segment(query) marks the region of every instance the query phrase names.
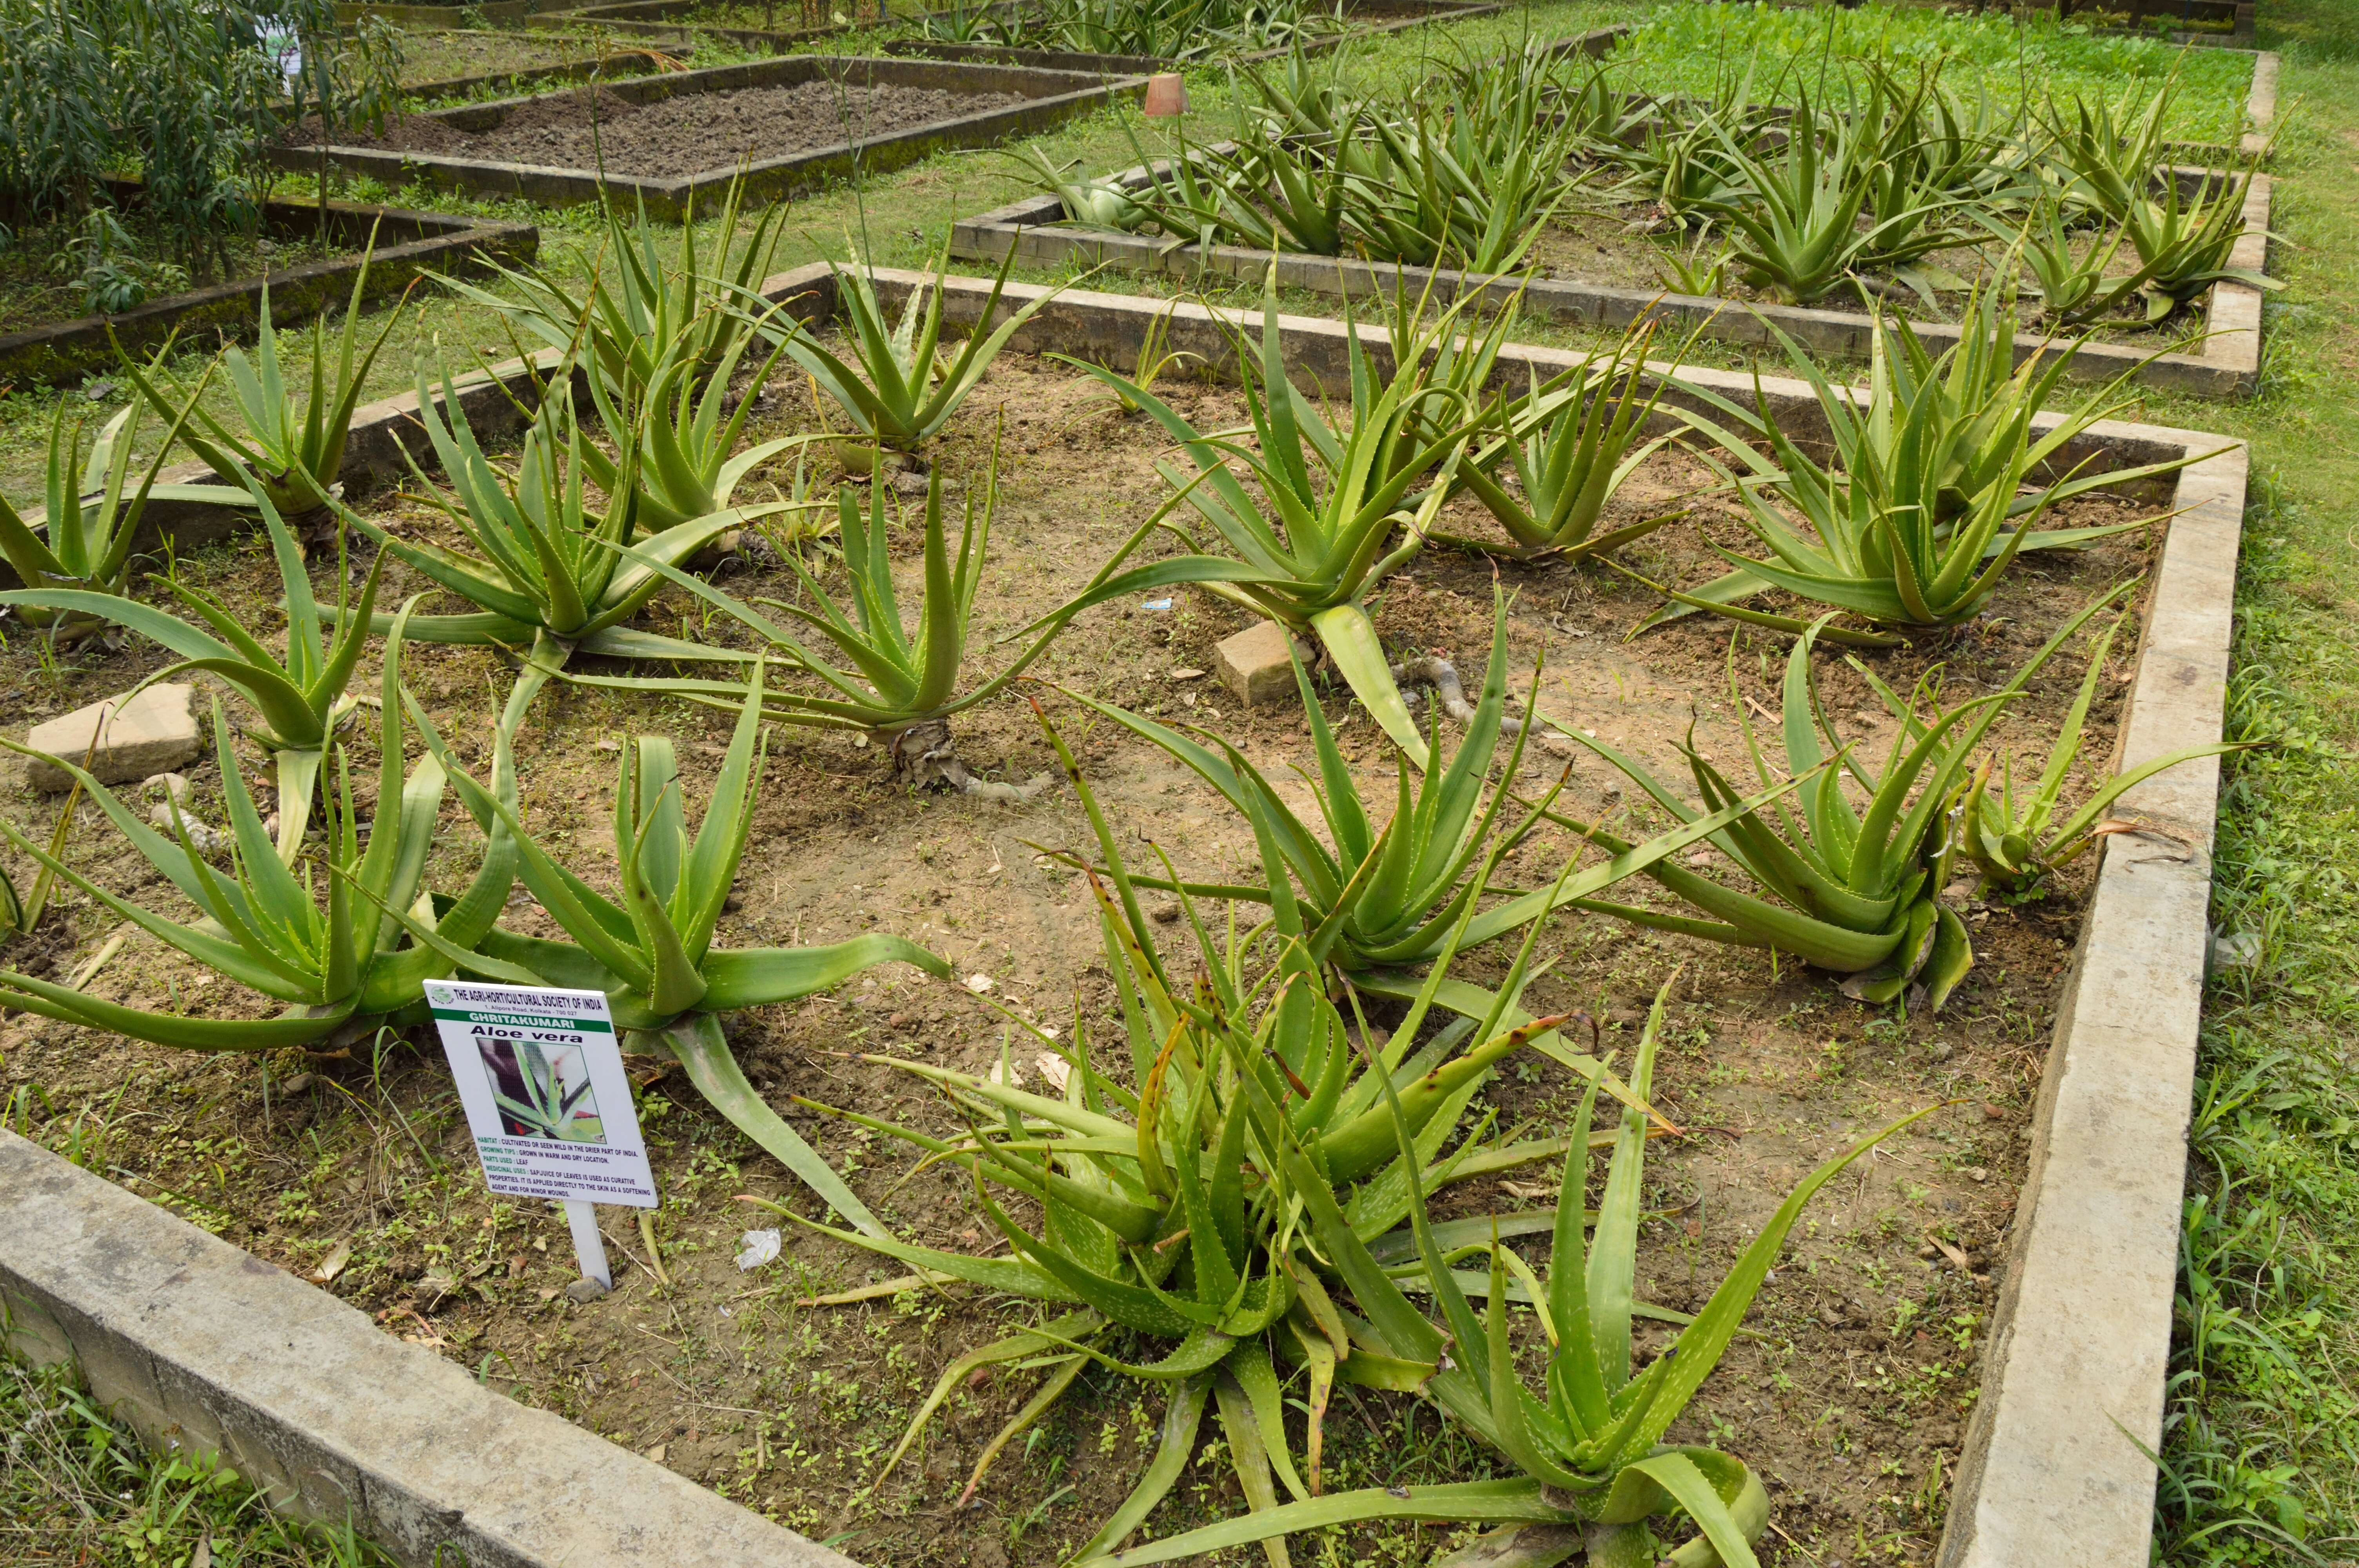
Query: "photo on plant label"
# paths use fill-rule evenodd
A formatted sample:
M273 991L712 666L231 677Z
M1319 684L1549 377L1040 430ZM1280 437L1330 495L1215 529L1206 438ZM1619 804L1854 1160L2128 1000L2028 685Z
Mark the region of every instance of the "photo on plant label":
M604 1130L592 1094L585 1052L578 1045L546 1051L538 1043L477 1035L474 1041L491 1085L504 1132L510 1136L535 1137L578 1143L605 1143Z

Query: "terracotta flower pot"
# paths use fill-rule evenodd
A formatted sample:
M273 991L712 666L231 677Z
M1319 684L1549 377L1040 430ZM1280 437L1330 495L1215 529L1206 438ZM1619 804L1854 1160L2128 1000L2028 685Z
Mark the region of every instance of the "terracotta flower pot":
M1190 108L1186 85L1180 73L1158 73L1149 78L1146 92L1144 113L1147 117L1172 117L1186 114Z

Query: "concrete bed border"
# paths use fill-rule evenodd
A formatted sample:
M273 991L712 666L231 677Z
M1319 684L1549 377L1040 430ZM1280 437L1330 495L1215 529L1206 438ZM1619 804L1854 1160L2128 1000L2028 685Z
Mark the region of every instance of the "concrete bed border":
M154 1445L219 1454L282 1511L332 1526L347 1523L405 1563L450 1563L455 1548L472 1568L581 1568L618 1563L659 1568L853 1568L849 1561L565 1420L483 1387L460 1365L379 1331L362 1311L0 1129L0 1190L9 1194L9 1223L0 1243L0 1298L12 1350L39 1363L75 1359L94 1392Z
M2016 1568L2034 1561L2093 1568L2145 1568L2150 1534L2159 1446L2202 977L2220 765L2208 758L2168 771L2125 795L2115 811L2147 828L2106 838L2041 1082L2032 1148L1984 1356L1984 1382L1951 1495L1940 1568ZM0 1233L0 1295L33 1300L62 1331L47 1353L78 1353L101 1399L125 1401L151 1440L176 1433L236 1453L281 1454L312 1418L334 1423L393 1346L342 1304L299 1311L299 1333L361 1337L365 1356L311 1364L283 1354L278 1338L213 1370L178 1363L186 1325L268 1321L245 1305L261 1289L299 1307L324 1297L14 1138L0 1137L0 1190L27 1194ZM2058 456L2058 465L2132 466L2193 450L2209 454L2177 476L2145 482L2140 498L2176 508L2157 564L2114 762L2121 768L2221 735L2247 465L2244 445L2183 428L2105 422ZM412 1555L427 1530L483 1530L484 1465L447 1469L410 1427L375 1418L337 1456L342 1470L312 1469L310 1497L343 1508L357 1476L362 1527ZM1071 289L1046 303L1012 341L1127 367L1159 321L1167 346L1226 366L1238 333L1258 330L1256 313ZM397 442L417 442L414 395L370 406L355 421L346 483L392 473ZM1348 375L1349 328L1334 319L1281 316L1288 362L1305 382L1332 390ZM761 292L813 321L833 315L832 275L817 264L766 279ZM461 1369L405 1349L392 1393L412 1421L427 1421L400 1379L430 1376L473 1410L483 1392ZM1803 383L1767 377L1758 384L1789 427L1807 439L1818 405ZM1505 381L1571 368L1579 357L1564 350L1510 344L1496 367ZM544 1435L610 1473L657 1483L601 1439L571 1429ZM955 276L944 284L947 322L981 327L990 281ZM487 431L518 416L490 375L462 386L462 403ZM1680 376L1727 397L1749 398L1756 383L1744 373L1690 366ZM929 282L921 273L879 269L874 283L889 308ZM701 1519L734 1508L682 1482L673 1491ZM998 308L1010 312L1050 291L1010 283ZM69 1210L130 1217L89 1234ZM842 1562L779 1531L797 1556L780 1561ZM1379 328L1358 327L1362 346L1382 361L1389 350ZM288 1370L307 1364L339 1369L307 1380ZM518 1552L475 1562L555 1563ZM492 373L527 384L514 361Z
M1143 78L1105 81L1077 73L878 57L803 55L609 81L603 90L634 103L836 77L967 92L1017 92L1027 103L931 123L863 141L822 145L754 162L742 170L745 191L756 200L781 199L858 172L883 173L945 149L976 147L1043 131L1069 118L1145 92ZM332 145L325 149L330 164L398 187L414 181L482 196L525 199L546 206L587 205L609 192L644 205L653 217L682 218L700 193L719 192L742 176L733 164L667 177L645 177L430 154ZM457 106L426 114L462 130L488 130L533 98L526 97ZM315 168L321 148L275 147L268 155L276 168Z
M886 54L1015 64L1038 68L1117 74L1151 73L1221 64L1213 59L1182 62L1147 57L1014 49L987 44L974 45L904 38L883 45ZM1346 9L1355 16L1391 17L1319 38L1302 46L1304 55L1326 53L1349 44L1429 26L1451 24L1506 11L1506 0L1349 0ZM1264 49L1234 57L1234 64L1252 64L1288 58L1293 51L1290 46Z
M353 255L290 266L150 301L119 315L82 318L0 335L0 381L66 382L118 363L109 330L130 353L147 353L174 333L253 335L264 283L268 283L274 326L299 323L348 301L361 257ZM375 225L380 243L370 265L365 297L373 300L398 293L422 273L482 271L484 256L527 262L538 253L538 226L333 200L328 204L330 226L346 244L362 248ZM316 200L272 199L264 204L264 223L280 232L309 232L319 219ZM136 181L110 181L120 189L136 190Z
M1347 297L1373 297L1404 286L1413 292L1431 284L1443 297L1478 289L1501 305L1519 296L1524 312L1550 321L1618 329L1651 317L1676 330L1697 329L1719 341L1776 347L1775 327L1819 355L1865 361L1872 347L1873 319L1863 311L1769 304L1734 308L1728 300L1561 279L1516 279L1450 270L1230 246L1182 246L1161 238L1059 226L1066 215L1060 197L1043 193L953 224L950 249L959 257L997 264L1013 251L1023 264L1043 267L1094 265L1194 279L1221 277L1258 284L1275 265L1278 281L1288 287ZM2138 384L2212 399L2247 399L2259 392L2264 319L2262 289L2230 280L2207 291L2204 338L2191 352L2159 353L2135 345L2092 341L2082 346L2071 369L2077 379L2102 381L2129 373ZM2243 227L2229 265L2253 272L2266 269L2273 182L2256 171L2245 191ZM2275 55L2258 56L2249 109L2264 125L2276 108ZM1562 51L1601 55L1625 28L1606 28L1556 46ZM1919 337L1937 353L1957 341L1957 328L1944 322L1915 322ZM1142 187L1166 159L1123 173L1125 186ZM2017 345L2019 359L2063 340L2026 339ZM2204 170L2173 169L2182 185L2207 178Z

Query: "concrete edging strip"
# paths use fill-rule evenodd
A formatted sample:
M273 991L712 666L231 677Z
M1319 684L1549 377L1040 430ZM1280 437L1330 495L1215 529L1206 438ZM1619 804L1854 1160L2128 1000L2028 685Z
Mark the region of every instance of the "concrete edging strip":
M1962 1457L1938 1568L2012 1568L2035 1562L2075 1568L2147 1568L2157 1476L2144 1451L2160 1452L2190 1108L2201 1019L2220 761L2205 757L2166 771L2122 796L2114 812L2147 828L2108 838L2039 1089L2029 1171L2015 1217L2010 1262L1986 1346L1984 1381ZM2184 471L2151 600L2114 762L2124 769L2222 735L2248 454L2240 444ZM2194 431L2166 436L2213 446Z
M1940 1568L2146 1568L2159 1449L2201 985L2220 763L2206 758L2170 769L2122 797L2114 813L2147 828L2107 838L2035 1109L2033 1150L1984 1357L1984 1383L1952 1491ZM265 1443L255 1401L237 1384L201 1385L167 1368L176 1336L271 1317L269 1311L199 1312L168 1292L222 1283L299 1306L264 1357L223 1364L299 1412L319 1406L332 1433L380 1366L415 1383L490 1401L505 1422L442 1428L436 1443L524 1443L505 1422L563 1424L482 1390L460 1368L378 1336L358 1313L11 1136L0 1132L0 1189L20 1196L0 1238L0 1290L36 1301L84 1363L99 1393L176 1421L188 1440L290 1457L252 1473L339 1511L354 1497L390 1546L448 1529L527 1521L533 1496L504 1490L496 1464L451 1463L448 1498L415 1495L375 1476L379 1422L307 1472L305 1426ZM2139 493L2178 508L2160 551L2114 761L2123 767L2221 735L2248 457L2244 445L2184 429L2108 421L2059 455L2059 464L2134 465L2197 449L2211 455ZM1070 289L1037 311L1012 343L1128 366L1159 320L1167 344L1223 367L1259 313ZM847 1560L766 1525L783 1557L695 1554L738 1539L703 1525L658 1541L672 1519L646 1512L642 1538L569 1562L791 1563L834 1568ZM570 1426L549 1439L576 1445L601 1476L664 1481L648 1501L751 1530L759 1519ZM1288 359L1306 381L1343 385L1353 329L1333 319L1280 316ZM396 444L415 437L414 395L371 406L355 418L347 481L396 470ZM1688 366L1681 376L1722 395L1749 399L1756 384L1791 430L1809 438L1817 400L1799 381ZM766 280L761 292L810 319L832 314L832 273L818 263ZM1571 369L1581 357L1565 350L1509 344L1498 360L1504 380ZM375 1343L348 1363L293 1357L328 1320ZM990 280L944 279L946 322L980 326ZM489 377L463 385L462 402L489 427L516 415ZM887 308L933 280L919 272L878 268L873 281ZM1008 314L1050 290L1011 282L997 308ZM1381 327L1356 328L1364 350L1388 356ZM79 1216L121 1214L122 1225L87 1235ZM299 1367L338 1368L298 1390ZM477 1567L556 1557L475 1556ZM388 1398L404 1410L418 1400L397 1381ZM496 373L527 385L514 361Z
M284 1512L355 1529L400 1560L424 1567L461 1551L471 1568L587 1568L641 1563L650 1568L852 1568L850 1561L560 1418L487 1390L451 1360L378 1331L364 1314L20 1138L0 1130L0 1190L9 1194L8 1226L0 1244L0 1297L12 1314L11 1346L38 1360L78 1359L94 1392L153 1443L219 1453Z

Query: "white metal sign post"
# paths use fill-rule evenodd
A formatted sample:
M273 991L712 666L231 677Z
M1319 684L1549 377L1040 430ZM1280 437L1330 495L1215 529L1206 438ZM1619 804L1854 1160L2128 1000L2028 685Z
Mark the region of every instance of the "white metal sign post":
M602 1203L652 1209L658 1199L606 998L601 992L447 980L425 982L427 994L490 1189L497 1195L550 1199L565 1209L583 1276L611 1289L612 1277L592 1206Z

